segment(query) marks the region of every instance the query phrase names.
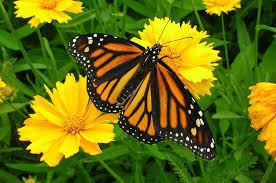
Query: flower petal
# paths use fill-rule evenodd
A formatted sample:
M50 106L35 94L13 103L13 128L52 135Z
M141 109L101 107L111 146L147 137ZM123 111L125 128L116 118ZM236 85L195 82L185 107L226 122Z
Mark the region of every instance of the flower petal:
M66 8L66 10L65 11L73 13L80 13L84 11L81 9L83 9L82 5L83 3L78 1L74 1L72 5L70 7Z
M87 106L89 101L89 97L87 91L87 78L85 77L81 77L83 76L79 75L79 79L78 88L77 87L78 91L78 109L77 113L81 116L84 116L84 114L86 111Z
M59 0L57 3L57 4L54 10L57 11L61 11L59 12L63 11L68 8L72 6L73 5L73 1L71 0Z
M39 120L31 118L27 118L24 123L26 125L23 127L18 129L19 135L20 135L20 139L18 140L25 141L31 141L31 142L45 137L46 136L50 135L55 136L60 133L65 131L60 127L54 124L44 120Z
M68 74L67 73L66 78L64 83L57 82L56 87L62 101L65 105L68 112L72 115L77 115L78 108L77 104L78 104L77 92L79 91L74 90L77 88L77 84L75 78L73 74Z
M192 95L198 99L199 99L199 96L197 95L201 95L203 96L207 94L207 95L211 95L210 88L214 86L211 82L215 80L215 78L210 78L212 79L205 79L200 82L196 83L194 83L184 79L184 82L185 84L188 88Z
M202 67L194 67L190 68L180 69L179 72L181 74L186 77L185 78L185 79L190 81L194 83L196 83L200 82L205 79L212 78L213 76L212 71L209 70Z
M95 123L112 123L110 122L116 123L118 122L119 114L120 113L105 113L101 115L92 122Z
M14 2L15 6L15 8L17 9L16 13L15 11L16 17L28 18L34 16L36 11L38 10L40 6L38 1L29 0L29 1L24 0L23 2L23 0L19 0Z
M34 110L35 111L40 113L44 118L48 119L48 121L59 126L63 126L64 117L54 105L50 103L45 99L40 96L35 96L34 98L35 100L31 103L33 103L32 107Z
M115 127L111 124L92 124L88 127L90 128L85 129L80 132L81 136L87 140L94 143L108 143L112 141L115 135L113 132L113 129Z
M92 123L93 123L94 120L99 117L102 113L102 112L97 109L93 103L93 102L90 101L87 107L86 113L85 113L84 117L85 125Z
M65 116L68 112L64 104L61 99L59 94L56 89L53 89L53 94L50 90L45 84L44 87L54 105L55 105L56 108L58 108L60 113Z
M49 13L49 17L50 15L51 19L57 20L59 23L63 23L63 22L67 23L69 19L70 21L71 19L71 17L65 13L63 12L50 10Z
M93 143L89 141L84 139L85 138L81 138L80 145L84 152L85 152L91 155L96 155L102 153L102 152L98 144L97 143Z
M64 138L61 138L50 146L48 150L49 151L44 152L43 155L40 160L43 161L44 161L50 166L54 166L58 165L63 156L63 154L59 152L60 147L64 140L65 140L66 136L62 137Z
M34 16L37 18L39 18L41 22L46 22L51 23L52 19L50 15L49 16L49 11L44 9L40 9L36 11Z
M75 154L79 151L80 142L80 138L79 134L72 134L68 133L65 139L60 148L59 152L64 154L65 156L65 158L67 158Z
M39 23L40 24L41 23L39 18L34 17L32 18L27 22L29 23L31 27L37 27Z
M65 139L63 138L67 135L63 132L65 131L62 131L58 133L56 132L53 134L47 134L49 135L42 137L44 138L37 139L33 141L32 142L26 149L29 150L31 150L31 153L36 154L38 154L42 152L47 152L52 145L58 143L56 142L61 140L59 139Z

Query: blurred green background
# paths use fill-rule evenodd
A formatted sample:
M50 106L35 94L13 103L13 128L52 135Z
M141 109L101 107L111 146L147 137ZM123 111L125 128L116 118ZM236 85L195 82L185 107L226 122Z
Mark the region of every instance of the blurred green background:
M39 24L40 32L26 24L28 20L21 18L15 18L13 1L2 1L15 30L16 36L20 39L28 54L39 77L35 77L34 73L22 55L16 40L12 35L1 13L0 16L0 75L6 83L14 89L12 96L0 105L0 182L9 182L16 183L23 182L30 177L35 177L36 182L58 183L67 182L116 182L137 183L169 183L181 182L226 183L230 182L247 183L260 182L269 164L271 158L264 149L264 143L257 140L258 133L251 128L247 110L249 106L248 101L249 87L261 81L276 82L276 0L242 0L242 8L231 12L224 16L226 35L230 64L230 70L226 68L224 45L221 29L221 16L206 14L204 5L201 0L91 0L83 2L84 12L79 14L70 14L72 20L67 24ZM34 95L46 96L43 84L51 88L55 86L56 81L63 81L68 72L76 73L74 67L77 66L83 76L85 73L77 63L72 61L64 45L72 37L79 34L101 32L128 39L134 36L138 37L138 31L143 29L145 23L156 16L160 18L168 17L177 22L190 21L192 25L199 25L196 16L194 7L196 7L204 29L211 36L205 41L214 43L215 49L220 50L220 55L222 59L214 72L216 79L211 96L201 97L199 104L204 111L216 141L217 149L216 159L212 161L206 161L194 156L191 152L184 147L169 141L162 142L157 145L146 145L139 142L123 133L119 127L115 126L115 141L106 145L101 145L103 153L96 156L90 156L82 152L72 157L62 160L59 166L52 168L39 161L41 155L32 155L25 149L29 143L18 141L17 128L21 127L23 122L31 111L29 103ZM273 168L267 182L276 183L276 168ZM39 36L43 37L45 49L41 48ZM259 24L257 17L257 10L261 11ZM52 73L57 68L57 75ZM257 6L261 1L263 6Z

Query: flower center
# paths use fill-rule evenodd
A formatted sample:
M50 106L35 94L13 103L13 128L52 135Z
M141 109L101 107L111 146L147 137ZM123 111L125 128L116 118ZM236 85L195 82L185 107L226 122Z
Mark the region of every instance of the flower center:
M69 133L75 134L79 133L79 131L83 128L84 124L84 122L82 118L76 115L70 115L72 116L67 116L64 123L64 127L65 131L67 131Z
M53 9L56 7L58 1L56 0L44 0L46 1L42 1L41 6L43 9L48 9L46 10Z

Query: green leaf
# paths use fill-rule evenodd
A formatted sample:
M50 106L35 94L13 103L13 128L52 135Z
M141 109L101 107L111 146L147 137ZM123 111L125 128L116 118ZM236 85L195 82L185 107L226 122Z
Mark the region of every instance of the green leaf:
M36 164L32 163L6 163L5 165L10 168L11 168L25 172L39 173L43 172L47 172L52 169L53 168L51 168L47 165L44 163L34 163Z
M173 6L178 7L182 9L187 10L194 11L194 9L193 4L191 0L176 0L176 1L173 5ZM205 9L205 5L202 2L202 0L194 0L194 3L197 10L203 10Z
M134 172L134 177L135 183L144 183L144 177L142 171L142 161L137 159L135 162L135 163L134 167L135 165Z
M170 164L173 168L175 172L179 177L181 182L187 183L191 183L192 182L191 177L187 169L184 165L184 162L182 161L181 160L178 156L173 153L169 152L166 152L167 156L167 160L168 159Z
M264 25L260 25L256 26L256 28L257 32L258 31L263 29L266 30L276 33L276 27L272 27Z
M235 180L236 180L241 183L253 183L255 182L248 177L243 174L239 174L236 178L235 176Z
M1 121L0 119L0 141L6 142L4 143L10 145L11 133L11 123L9 118L7 114L2 114L0 117ZM1 149L0 151L1 153Z
M5 171L0 169L0 182L7 183L21 183L23 182L19 180L16 176Z
M0 114L4 114L6 113L13 112L20 109L21 108L27 105L29 103L10 103L10 105L8 104L0 104ZM10 106L12 105L13 107Z
M204 40L208 42L209 44L213 44L213 46L214 48L224 45L224 41L219 39L213 38L205 38ZM229 44L229 41L226 41L227 44Z
M264 55L261 63L263 67L263 70L269 74L271 78L271 82L276 82L276 53L276 38L271 44L266 51Z
M153 144L155 145L147 146L145 147L149 150L148 151L152 153L152 155L160 159L166 159L166 155L165 155L161 152L159 151L158 146L159 145Z
M19 65L15 65L13 68L13 70L15 73L24 71L31 70L30 65L28 64L21 64ZM36 63L32 63L33 67L37 69L45 69L48 67L44 64Z
M93 8L92 10L86 11L83 13L76 16L71 20L70 20L68 24L57 24L58 27L63 28L71 28L76 26L82 24L87 21L95 18L96 16L95 10Z
M150 7L145 5L146 4L141 3L138 1L130 0L126 0L126 2L128 6L129 7L136 12L147 17L152 17L154 16L154 12Z
M21 39L28 36L37 30L36 29L36 28L33 27L32 29L30 26L30 24L27 24L23 26L17 29L16 29L15 33L18 39Z
M223 112L219 112L213 115L212 118L215 119L239 119L246 118L248 117L241 116L233 112L229 111L221 111Z
M104 149L102 154L97 155L98 157L99 158L104 161L105 160L111 159L115 159L118 158L118 157L129 153L129 148L124 145L115 145L117 146L112 146L108 148ZM91 158L83 159L83 162L88 163L89 161L89 163L93 162L97 162L97 159L93 157L89 157Z
M14 38L10 33L2 29L0 29L0 44L10 49L15 50L19 50L19 47L16 40Z
M220 129L222 134L225 134L228 129L229 129L230 125L230 124L229 120L221 120L219 124L220 124Z
M247 46L251 44L251 42L249 34L247 30L246 24L244 22L241 18L237 16L236 19L236 25L238 40L238 44L241 51L246 50Z

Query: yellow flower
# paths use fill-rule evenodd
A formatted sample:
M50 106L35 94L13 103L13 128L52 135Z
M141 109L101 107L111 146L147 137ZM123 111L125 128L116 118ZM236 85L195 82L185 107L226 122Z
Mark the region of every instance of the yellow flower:
M3 81L1 77L0 78L0 88L4 88L6 85L4 81Z
M216 61L220 60L220 57L218 55L219 51L213 50L212 44L208 44L200 41L208 36L206 32L199 32L196 30L196 26L192 27L189 23L183 23L181 24L170 21L168 17L163 19L155 18L154 17L154 21L149 20L150 24L149 25L145 25L145 29L141 32L139 32L141 39L136 38L132 38L131 40L145 47L151 47L158 42L159 37L161 35L159 42L163 47L160 53L159 58L165 56L169 56L162 59L168 66L170 66L178 76L189 89L189 90L195 97L199 98L198 94L199 95L211 94L209 89L213 86L212 82L217 78L214 77L212 72L217 64ZM166 29L164 28L167 23ZM164 29L164 32L161 34ZM176 40L181 39L183 40Z
M248 110L249 112L249 116L251 120L251 127L257 130L258 130L262 128L261 134L257 138L262 141L266 141L266 145L265 148L268 153L272 155L275 159L276 161L276 126L276 84L263 82L249 88L251 90L251 94L249 96L250 101L249 102L251 105Z
M40 183L38 182L36 177L33 177L29 175L29 177L27 178L23 177L23 182L26 183Z
M217 14L219 17L221 14L221 12L225 12L226 14L230 11L234 10L236 8L241 8L240 0L203 0L203 2L206 6L206 12L210 14Z
M15 7L17 10L15 13L17 17L28 18L32 17L29 21L28 23L30 23L32 28L33 27L37 27L39 23L47 22L51 24L52 20L56 20L61 23L66 22L72 18L64 12L79 13L83 12L82 11L82 2L71 0L18 0L13 3L15 3Z
M67 74L64 84L57 82L56 87L58 87L51 92L45 85L45 88L50 97L52 104L40 96L35 96L32 102L32 107L35 113L30 115L30 118L26 119L22 128L18 129L21 141L30 141L31 143L27 148L27 150L31 150L31 153L36 154L43 153L41 160L46 162L50 166L57 166L64 155L66 159L78 152L80 147L87 153L93 155L101 153L101 150L98 143L109 143L114 139L113 126L110 122L116 122L118 118L118 114L104 114L95 108L94 104L90 101L86 89L86 79L79 75L79 82L76 82L73 74Z
M3 101L1 98L5 98L5 96L3 92L3 90L6 86L6 84L2 79L0 76L0 102L1 104Z

